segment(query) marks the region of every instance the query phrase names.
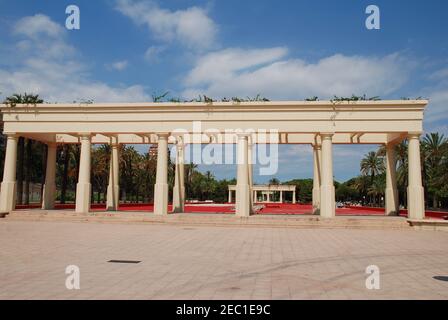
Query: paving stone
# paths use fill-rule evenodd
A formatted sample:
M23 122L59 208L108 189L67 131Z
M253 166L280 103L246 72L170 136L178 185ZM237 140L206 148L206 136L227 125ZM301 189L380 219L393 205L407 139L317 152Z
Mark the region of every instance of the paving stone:
M434 279L438 276L448 276L448 233L435 231L397 230L322 229L263 228L196 226L191 230L185 230L184 226L164 224L108 224L52 221L19 221L0 219L0 299L448 299L448 282ZM77 265L80 269L80 290L68 290L65 286L66 277L65 268L69 265ZM368 290L365 286L368 265L377 265L380 270L380 290ZM109 263L110 259L123 260L140 260L139 264Z

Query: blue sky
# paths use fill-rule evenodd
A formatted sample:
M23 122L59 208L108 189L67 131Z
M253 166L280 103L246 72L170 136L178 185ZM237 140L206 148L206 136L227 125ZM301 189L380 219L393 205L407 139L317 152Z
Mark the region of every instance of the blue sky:
M385 98L415 97L422 96L431 100L425 116L425 130L448 133L448 19L448 2L443 0L378 1L344 0L270 1L256 0L197 1L177 0L160 1L126 0L70 1L0 0L0 99L14 92L36 92L50 102L68 102L92 99L96 102L119 101L151 101L152 94L170 91L171 96L188 98L203 93L218 98L225 96L253 96L259 93L271 99L301 99L315 95L323 99L338 95L363 94ZM282 180L312 177L311 151L309 146L281 146L280 151L280 164L277 176ZM359 173L359 159L373 146L335 146L335 179L343 181ZM81 30L66 30L65 25L65 8L71 4L78 5L81 15ZM365 9L369 4L378 5L381 13L381 30L367 30L364 23L366 18ZM200 169L212 169L217 177L234 177L235 166L213 166ZM272 177L255 175L256 182L263 182Z

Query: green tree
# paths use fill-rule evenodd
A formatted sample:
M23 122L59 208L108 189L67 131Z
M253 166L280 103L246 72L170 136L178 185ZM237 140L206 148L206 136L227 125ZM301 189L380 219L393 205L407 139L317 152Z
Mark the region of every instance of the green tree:
M371 180L371 183L373 183L375 176L384 171L384 163L382 158L378 156L379 155L375 152L371 151L361 160L361 164L360 165L362 174L370 176Z
M447 140L443 134L435 133L429 133L424 136L422 143L422 154L424 162L423 162L425 177L426 187L427 191L432 197L432 207L437 209L438 205L438 199L440 195L439 191L442 186L438 183L438 177L444 172L439 168L442 164L443 159L446 158Z

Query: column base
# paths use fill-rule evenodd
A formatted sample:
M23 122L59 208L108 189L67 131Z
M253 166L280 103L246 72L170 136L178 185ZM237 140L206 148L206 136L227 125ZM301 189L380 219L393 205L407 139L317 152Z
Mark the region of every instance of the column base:
M109 185L108 184L107 191L107 196L106 207L108 211L116 211L118 210L119 202L119 185L113 185L115 186Z
M385 215L388 216L398 216L399 214L398 201L398 189L386 188L385 191Z
M45 210L53 210L55 207L56 189L56 185L54 184L49 185L45 184L44 183L43 192L42 209Z
M408 187L407 189L408 201L408 217L409 219L420 220L425 218L424 194L424 188L420 186L416 187Z
M313 188L312 191L312 212L313 215L319 215L320 213L320 188Z
M250 188L248 184L244 185L237 185L236 188L236 210L235 212L236 216L246 217L250 216L251 212L250 195Z
M75 211L78 213L87 213L90 211L91 195L91 184L89 183L79 183L77 184L76 195L76 206Z
M157 215L167 215L168 213L168 184L155 184L154 199L154 214Z
M1 184L0 199L0 213L8 213L15 209L16 193L16 182L2 182Z
M334 186L321 186L321 191L320 212L320 216L326 218L331 218L335 217L335 190Z
M179 213L184 212L184 199L182 199L182 195L185 194L185 189L177 186L175 185L173 189L173 213Z
M185 193L186 195L185 191L185 187L181 187L181 203L180 201L181 212L184 212L185 210L185 200L186 202Z

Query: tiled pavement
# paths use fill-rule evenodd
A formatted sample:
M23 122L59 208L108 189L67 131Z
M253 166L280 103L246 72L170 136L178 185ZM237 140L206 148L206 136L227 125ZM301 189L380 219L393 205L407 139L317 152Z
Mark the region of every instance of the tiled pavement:
M17 221L0 220L0 299L230 299L448 299L448 282L437 280L435 276L448 276L448 232L399 230L302 229L186 226ZM380 269L380 290L368 290L365 286L366 275L365 270L368 265L377 265ZM80 290L67 290L65 268L73 264L80 267ZM111 259L142 260L140 264L116 264L106 262Z

